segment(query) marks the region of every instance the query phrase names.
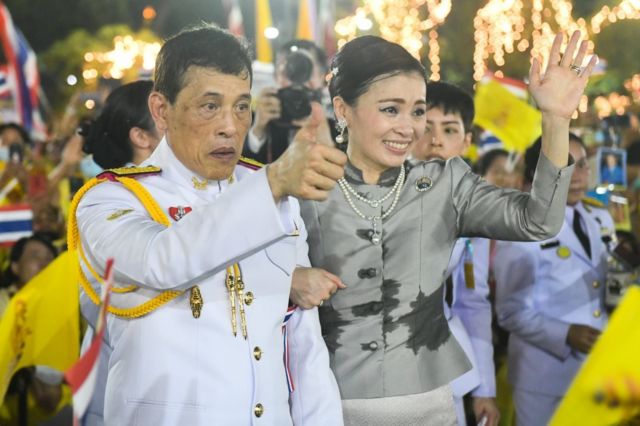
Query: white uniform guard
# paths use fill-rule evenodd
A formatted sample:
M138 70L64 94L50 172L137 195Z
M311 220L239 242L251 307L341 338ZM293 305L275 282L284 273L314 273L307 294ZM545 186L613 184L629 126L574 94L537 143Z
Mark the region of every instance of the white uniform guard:
M519 425L546 425L585 358L586 354L573 350L566 341L570 324L583 324L602 330L608 321L604 305L604 290L607 268L607 256L606 245L602 240L602 234L613 233L613 221L605 209L585 206L584 202L578 202L575 207L566 207L565 221L559 234L554 238L541 242L498 242L495 266L496 288L496 309L500 324L510 332L508 352L508 365L509 381L513 387ZM584 231L588 234L591 250L591 258L585 251L572 227L574 216L576 210L581 214Z

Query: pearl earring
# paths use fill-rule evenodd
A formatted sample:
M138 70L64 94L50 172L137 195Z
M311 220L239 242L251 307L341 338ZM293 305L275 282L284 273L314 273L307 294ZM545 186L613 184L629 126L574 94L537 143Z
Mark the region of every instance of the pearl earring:
M340 118L342 119L339 119L337 124L338 130L340 133L336 136L335 140L337 144L342 144L346 142L345 132L347 128L347 124L345 118Z

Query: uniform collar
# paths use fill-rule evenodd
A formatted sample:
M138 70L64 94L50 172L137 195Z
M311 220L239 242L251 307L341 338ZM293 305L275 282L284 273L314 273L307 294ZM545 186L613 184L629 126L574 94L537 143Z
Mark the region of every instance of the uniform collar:
M348 161L345 167L345 176L346 180L350 183L361 184L365 184L363 176L362 171L355 166L349 161ZM400 167L397 167L388 169L381 173L377 185L385 187L394 185L398 176L400 172ZM404 166L407 167L406 161Z
M574 218L576 209L579 203L573 206L571 206L567 205L565 211L565 220L566 220L568 224L572 225L573 223Z
M229 183L227 179L223 180L208 180L187 168L175 155L165 136L161 141L153 153L142 165L153 165L161 168L163 176L170 180L197 191L208 192L212 190L215 192L222 192Z

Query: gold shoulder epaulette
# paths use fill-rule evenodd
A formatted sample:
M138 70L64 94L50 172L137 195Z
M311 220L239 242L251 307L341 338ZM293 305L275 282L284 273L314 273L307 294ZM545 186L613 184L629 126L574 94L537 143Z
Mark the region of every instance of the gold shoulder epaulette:
M602 209L606 208L604 204L600 201L594 198L590 197L584 197L582 200L583 204L593 207Z
M105 170L96 177L101 178L106 178L110 176L124 177L128 177L135 178L143 176L157 174L161 173L161 168L155 166L151 166L137 167L132 166L130 167L124 167L108 169Z
M263 168L264 166L265 165L255 160L245 157L241 156L239 160L238 164L244 166L253 170L257 170Z

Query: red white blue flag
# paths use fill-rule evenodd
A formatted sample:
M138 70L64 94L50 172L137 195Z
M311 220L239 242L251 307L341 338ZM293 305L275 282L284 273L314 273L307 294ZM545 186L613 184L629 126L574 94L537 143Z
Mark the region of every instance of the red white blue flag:
M14 24L8 9L4 4L0 2L0 40L7 62L6 83L11 90L19 123L29 131L34 137L45 137L46 129L39 112L39 102L40 80L35 52L31 48L24 36Z
M100 350L103 343L103 339L105 330L107 309L109 305L109 297L113 281L113 259L108 259L106 264L105 273L105 284L102 289L101 306L97 322L95 335L88 349L80 358L65 374L65 379L71 388L73 393L73 401L74 425L78 425L80 420L86 411L90 403L95 387L98 371Z
M285 370L287 384L289 393L293 392L295 388L291 374L290 367L289 351L288 338L288 329L287 324L297 309L297 305L290 305L288 308L284 318L282 326L283 340L283 359Z
M9 206L0 207L0 246L10 246L21 238L30 236L32 233L32 225L33 215L30 204L17 204Z

